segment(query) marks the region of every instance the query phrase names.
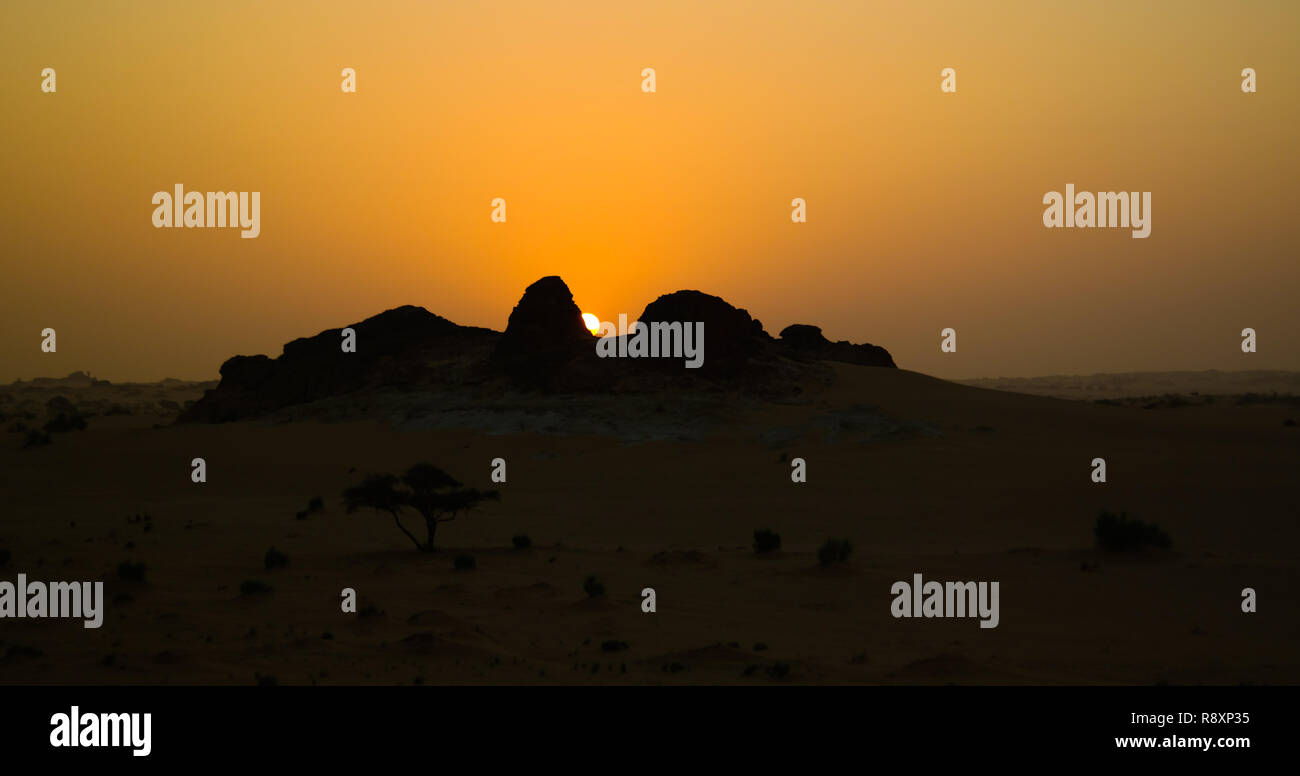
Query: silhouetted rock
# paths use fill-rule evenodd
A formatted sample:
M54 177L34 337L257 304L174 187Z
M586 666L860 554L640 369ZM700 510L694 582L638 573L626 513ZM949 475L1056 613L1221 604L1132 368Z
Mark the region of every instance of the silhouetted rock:
M707 377L734 376L745 368L750 358L758 353L765 341L770 341L760 322L752 318L746 310L735 307L719 297L692 290L682 290L659 297L645 308L638 320L648 325L657 322L703 323L704 362L702 367L690 371ZM681 360L664 358L661 363L674 369L683 369Z
M885 348L868 344L855 345L847 341L831 342L822 335L820 327L802 324L793 324L780 332L780 343L796 356L811 359L837 361L867 366L896 367L892 357Z
M583 322L581 311L574 302L571 291L559 276L546 276L528 286L519 302L513 309L509 317L506 330L497 344L494 355L500 357L534 356L540 353L555 352L571 353L577 350L594 348L592 335Z
M434 363L441 360L484 351L499 335L487 329L463 327L416 306L402 306L350 326L356 333L356 352L342 352L342 329L331 329L309 338L300 338L285 345L283 354L274 360L264 356L235 356L221 365L221 383L181 415L181 421L225 422L288 406L380 386L407 386L438 382L446 377L439 374Z
M658 323L703 323L703 366L687 369L684 355L663 358L597 357L595 337L588 331L567 285L557 276L547 276L529 286L511 312L505 333L459 325L416 306L401 306L350 326L356 333L356 352L342 352L342 328L286 343L281 356L234 356L221 365L221 382L181 414L180 422L223 422L252 417L288 407L341 397L352 398L308 408L296 416L352 417L377 411L370 400L380 397L378 412L409 411L413 405L431 407L450 400L458 412L470 411L456 402L499 401L510 390L595 394L737 391L756 398L797 396L808 382L834 380L833 369L809 362L824 360L893 368L893 359L882 347L827 341L816 326L795 325L785 329L775 341L750 314L718 297L689 289L664 295L647 305L638 320L649 326Z
M595 339L583 322L581 313L564 281L559 276L546 276L530 285L510 314L505 332L500 337L492 356L493 364L506 372L518 387L552 389L567 387L574 361L588 362L595 359Z

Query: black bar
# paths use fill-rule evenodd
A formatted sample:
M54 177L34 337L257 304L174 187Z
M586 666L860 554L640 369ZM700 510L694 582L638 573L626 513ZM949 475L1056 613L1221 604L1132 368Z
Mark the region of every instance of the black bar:
M568 763L606 752L629 768L635 759L724 751L728 762L762 761L780 753L802 758L809 769L840 770L839 759L897 755L916 763L952 758L984 763L1064 766L1076 758L1155 761L1181 765L1208 758L1223 763L1258 757L1287 758L1294 754L1295 689L1260 687L690 687L369 687L6 687L0 718L2 750L10 761L197 764L327 764L369 757L435 765L463 757L496 760L562 751ZM75 705L81 714L150 713L150 754L136 757L129 748L52 747L53 715L68 714ZM1154 748L1117 747L1116 739L1153 739ZM1210 750L1187 739L1213 739ZM1193 723L1178 723L1178 714L1193 714ZM1162 726L1157 715L1171 715Z

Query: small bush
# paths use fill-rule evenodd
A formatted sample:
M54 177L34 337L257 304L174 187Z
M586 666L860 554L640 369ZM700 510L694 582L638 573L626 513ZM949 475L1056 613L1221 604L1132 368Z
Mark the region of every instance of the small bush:
M528 535L520 534L512 537L512 544L515 549L529 549L532 545L532 540Z
M762 553L773 552L780 549L781 545L781 539L780 535L768 529L758 529L753 532L754 541L753 548L755 553Z
M240 586L240 593L244 596L251 596L261 594L268 594L273 592L274 588L270 585L260 581L250 579L242 582Z
M827 540L818 550L818 561L821 566L828 567L835 563L847 561L852 549L851 542L847 539L832 539Z
M26 449L50 444L52 440L49 434L35 429L28 431L21 449Z
M264 564L265 570L269 571L273 569L287 567L289 560L287 555L279 551L275 547L270 547L266 552L264 558Z
M132 582L144 582L146 575L146 566L141 562L122 561L117 568L117 573L120 580Z
M1148 548L1168 549L1173 545L1170 536L1156 524L1129 518L1127 513L1114 514L1103 510L1097 519L1094 530L1097 545L1102 549L1108 551L1133 551Z
M593 575L589 575L585 580L583 584L583 589L589 597L593 598L603 596L606 592L606 588L603 582Z
M294 517L298 520L305 520L311 515L323 512L324 508L323 498L319 496L310 499L307 508L296 513Z
M605 640L601 646L602 650L606 652L613 652L626 650L630 647L626 641L616 640Z
M460 554L455 557L454 562L454 569L458 571L474 570L476 567L476 560L474 556L469 554Z
M79 413L74 411L70 414L60 413L56 416L50 419L44 426L44 431L50 434L84 430L87 425L85 418Z

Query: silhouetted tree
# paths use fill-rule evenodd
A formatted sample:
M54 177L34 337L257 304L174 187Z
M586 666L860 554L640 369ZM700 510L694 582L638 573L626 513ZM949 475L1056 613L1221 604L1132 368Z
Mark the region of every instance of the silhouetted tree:
M452 476L428 463L420 463L411 467L402 478L403 483L410 489L407 495L407 503L423 517L426 523L427 539L424 550L432 552L438 523L454 520L458 513L475 509L482 501L498 499L497 491L482 491L472 488L466 488Z
M366 477L360 485L349 487L344 492L343 497L348 514L366 508L391 514L398 528L411 539L418 549L425 549L415 536L403 526L398 513L406 504L407 494L397 489L398 478L393 475L387 474L374 474Z
M451 475L428 463L413 465L400 480L408 489L398 489L399 479L393 475L383 474L370 475L359 485L345 489L344 500L349 514L364 507L391 514L396 524L420 551L433 552L437 524L455 519L459 513L475 509L482 501L498 499L498 493L465 487ZM399 513L405 507L409 507L421 515L426 525L426 541L422 543L401 523Z

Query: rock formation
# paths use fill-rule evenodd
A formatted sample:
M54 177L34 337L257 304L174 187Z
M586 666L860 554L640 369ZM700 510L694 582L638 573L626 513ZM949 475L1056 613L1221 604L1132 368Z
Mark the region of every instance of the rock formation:
M286 343L281 356L234 356L221 365L221 382L181 414L181 421L220 422L241 419L296 405L354 394L361 397L378 390L436 393L470 400L490 394L499 397L512 390L590 394L692 390L739 390L759 397L797 394L800 382L819 369L809 362L827 360L870 366L895 367L889 352L875 345L828 341L815 326L797 324L782 330L780 339L773 339L750 314L718 297L692 290L670 292L646 306L639 319L644 323L704 323L704 364L698 369L685 369L681 358L597 358L596 339L586 328L568 286L557 276L547 276L529 286L511 313L504 333L459 325L419 307L402 306L350 326L355 332L356 352L342 352L341 328Z
M220 366L221 381L217 388L208 392L182 415L181 421L221 422L368 388L444 381L435 365L440 360L463 358L467 353L482 352L500 336L494 331L472 327L463 327L418 307L404 305L350 326L356 333L356 352L342 352L342 329L333 329L285 344L283 354L274 360L263 355L233 357Z
M896 367L892 357L885 348L865 343L856 345L846 341L831 342L822 335L820 327L803 324L794 324L783 329L780 334L780 341L792 355L807 359L837 361L867 366Z

